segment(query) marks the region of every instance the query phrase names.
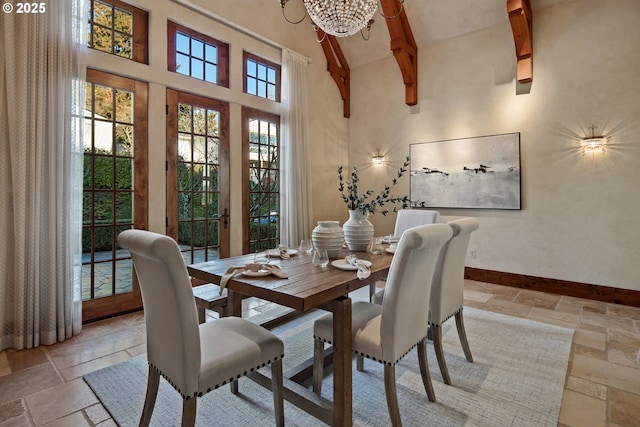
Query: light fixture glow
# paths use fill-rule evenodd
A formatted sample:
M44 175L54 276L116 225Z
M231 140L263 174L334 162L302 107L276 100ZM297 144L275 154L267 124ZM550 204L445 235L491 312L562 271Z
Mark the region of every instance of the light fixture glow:
M380 155L379 151L374 155L372 157L372 164L374 168L378 168L383 166L385 159L385 158L381 153Z
M586 137L581 140L581 146L583 153L583 155L587 153L595 154L597 153L604 154L606 150L607 138L603 136L595 136L595 128L597 128L593 125L588 129L591 129L591 137Z

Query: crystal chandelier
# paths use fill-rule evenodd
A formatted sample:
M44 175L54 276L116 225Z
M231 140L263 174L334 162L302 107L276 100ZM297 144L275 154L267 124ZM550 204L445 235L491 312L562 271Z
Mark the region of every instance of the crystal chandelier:
M305 7L312 21L326 33L339 37L346 37L354 34L365 28L377 10L378 4L378 0L303 0Z
M305 8L305 14L299 19L290 20L285 13L285 6L289 0L278 0L281 5L282 10L282 14L286 21L292 24L297 24L303 21L307 14L310 16L314 29L321 28L324 33L339 37L345 37L350 36L360 31L363 38L368 41L368 35L372 25L374 23L373 16L378 8L378 0L302 0ZM380 15L387 19L393 19L399 17L403 10L404 0L395 0L399 6L399 10L394 15L390 16L384 15L380 10ZM366 29L366 37L364 32Z

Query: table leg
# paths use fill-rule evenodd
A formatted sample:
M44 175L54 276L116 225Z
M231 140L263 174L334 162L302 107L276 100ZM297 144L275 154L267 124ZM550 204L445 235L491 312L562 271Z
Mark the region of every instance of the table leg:
M333 315L333 359L334 381L333 412L333 426L352 426L352 335L351 331L352 315L351 299L347 297L342 297L335 300L330 304Z
M242 317L242 295L228 289L227 290L228 294L227 295L227 309L225 315L230 316Z

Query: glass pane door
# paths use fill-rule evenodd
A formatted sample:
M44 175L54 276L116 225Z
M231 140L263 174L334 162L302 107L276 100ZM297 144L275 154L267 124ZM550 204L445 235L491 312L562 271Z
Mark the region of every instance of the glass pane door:
M146 228L146 182L146 170L136 170L135 163L146 157L146 129L143 121L138 123L140 118L136 111L146 111L146 86L142 86L131 80L88 69L85 96L84 174L83 181L83 224L82 241L83 251L82 274L83 320L107 316L139 307L141 302L134 282L132 261L128 252L118 247L116 238L121 231L133 228ZM137 106L138 101L144 105Z
M277 248L279 241L280 213L280 189L279 185L280 171L279 116L244 107L243 112L243 137L246 160L244 164L245 190L248 221L245 228L245 252L252 253L268 249Z
M229 255L228 148L227 133L228 105L218 101L172 91L168 91L169 118L168 123L168 177L168 209L167 224L168 234L177 240L187 264L208 261Z

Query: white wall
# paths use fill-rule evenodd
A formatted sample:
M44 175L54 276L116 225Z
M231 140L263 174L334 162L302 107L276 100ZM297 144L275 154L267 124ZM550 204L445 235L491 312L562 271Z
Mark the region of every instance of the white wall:
M472 238L470 248L476 250L477 258L468 258L467 265L472 267L629 289L640 290L640 220L639 162L640 150L640 2L636 0L581 0L538 11L533 16L534 51L533 81L528 92L515 81L515 57L512 33L506 17L503 25L433 45L419 47L419 105L411 108L404 104L404 88L397 63L391 58L352 70L352 116L349 122L349 161L363 169L362 181L378 189L391 177L409 151L408 144L514 132L521 132L522 211L441 209L442 215L465 215L477 217L482 225ZM610 138L606 155L583 155L578 151L579 138L588 135L591 124ZM373 171L368 165L375 148L380 148L390 160L384 172ZM394 216L373 215L377 235L392 232ZM409 180L404 178L402 190L408 192ZM339 218L346 219L346 213L338 212Z

